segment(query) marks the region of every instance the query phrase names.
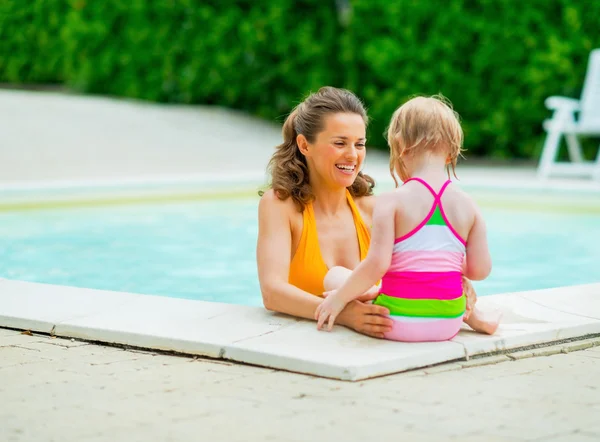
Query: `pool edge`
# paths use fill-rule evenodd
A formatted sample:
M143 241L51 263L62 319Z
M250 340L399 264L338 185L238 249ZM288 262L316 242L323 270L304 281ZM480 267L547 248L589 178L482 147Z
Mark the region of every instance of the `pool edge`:
M0 326L49 333L61 337L223 359L335 379L355 381L468 358L479 355L510 352L532 345L548 344L567 339L583 337L600 333L600 283L481 297L481 308L500 308L513 314L494 336L477 335L464 329L454 340L440 343L409 344L378 340L366 337L338 326L332 333L318 332L313 322L267 312L264 308L168 298L157 296L84 289L3 279L0 283Z

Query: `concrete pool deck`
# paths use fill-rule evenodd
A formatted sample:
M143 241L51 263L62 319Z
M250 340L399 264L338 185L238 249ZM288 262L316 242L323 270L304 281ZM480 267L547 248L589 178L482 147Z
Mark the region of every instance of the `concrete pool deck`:
M217 360L173 356L104 346L0 328L0 440L8 442L71 441L99 442L198 441L248 442L253 441L344 441L353 442L398 440L415 441L508 442L513 441L592 442L600 439L600 383L600 339L589 339L515 354L447 364L429 369L382 377L364 382L349 383Z

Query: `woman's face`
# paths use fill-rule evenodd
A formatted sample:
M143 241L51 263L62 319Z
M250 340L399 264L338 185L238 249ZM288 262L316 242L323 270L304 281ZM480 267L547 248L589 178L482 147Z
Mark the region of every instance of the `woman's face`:
M300 142L301 149L307 158L312 184L316 184L314 177L315 173L327 186L349 188L354 182L362 166L366 152L366 128L363 119L360 115L352 113L335 113L325 117L323 130L317 136L313 143L306 142L306 147L304 151Z

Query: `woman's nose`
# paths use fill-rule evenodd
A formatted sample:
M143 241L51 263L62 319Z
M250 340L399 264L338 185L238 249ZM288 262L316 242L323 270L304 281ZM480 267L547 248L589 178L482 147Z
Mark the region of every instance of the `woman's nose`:
M347 148L346 157L351 160L355 160L357 157L357 151L356 147L352 144L350 144L348 150Z

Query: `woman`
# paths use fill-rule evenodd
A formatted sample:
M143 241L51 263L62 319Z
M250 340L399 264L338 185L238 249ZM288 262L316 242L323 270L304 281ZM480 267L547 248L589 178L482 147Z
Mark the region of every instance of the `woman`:
M366 257L370 241L370 227L374 202L372 178L360 172L365 156L367 115L363 105L355 95L346 90L329 87L324 87L299 104L288 117L283 126L283 143L277 147L269 165L272 177L271 188L263 193L259 205L259 230L257 248L258 274L265 308L298 317L312 319L324 291L339 287L348 274ZM384 317L390 313L386 308L363 302L375 298L378 289L372 288L361 299L349 303L339 316L337 322L366 335L381 338L392 328L392 320Z

